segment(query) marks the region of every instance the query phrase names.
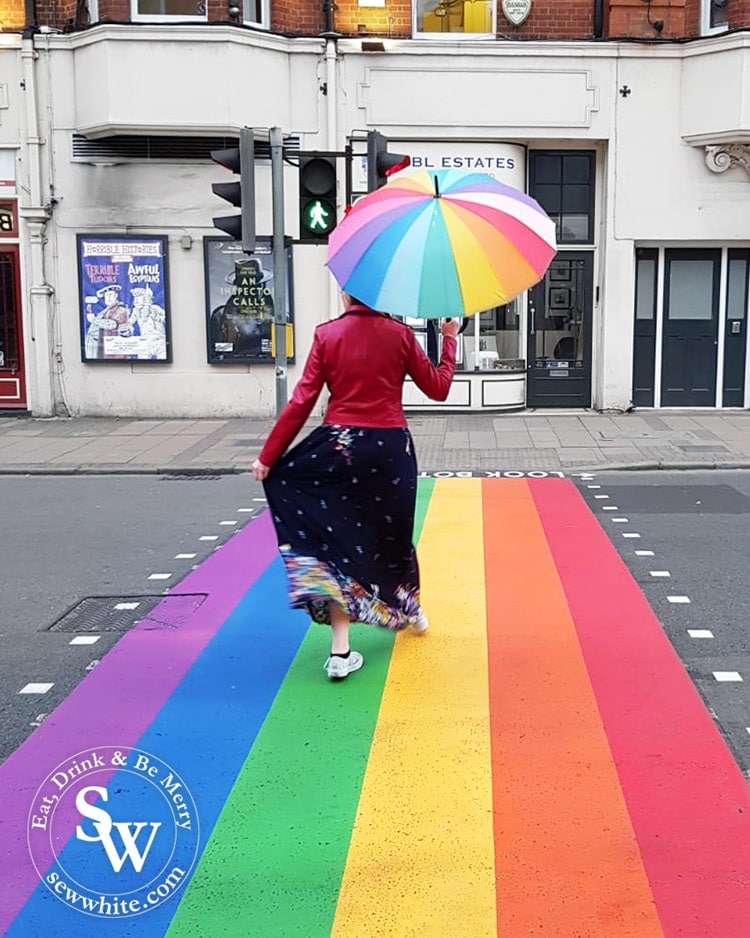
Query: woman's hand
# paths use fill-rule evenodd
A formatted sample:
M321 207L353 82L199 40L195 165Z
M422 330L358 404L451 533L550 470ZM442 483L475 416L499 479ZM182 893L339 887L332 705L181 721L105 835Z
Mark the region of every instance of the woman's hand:
M444 320L441 325L441 332L443 336L457 337L460 325L460 319L456 318Z
M262 463L257 458L252 465L252 473L255 481L263 482L269 474L270 468Z

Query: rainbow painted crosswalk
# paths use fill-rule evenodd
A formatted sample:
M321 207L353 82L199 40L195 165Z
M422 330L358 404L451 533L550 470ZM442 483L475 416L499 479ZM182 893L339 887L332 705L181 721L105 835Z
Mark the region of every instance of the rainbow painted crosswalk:
M484 938L746 938L750 933L750 802L747 785L639 588L572 483L565 480L421 480L416 533L430 632L420 637L354 626L353 645L365 654L365 669L339 684L328 683L322 668L329 635L287 607L284 576L267 513L249 524L172 591L207 595L197 612L176 629L137 625L0 769L0 934L18 938L54 935L273 938ZM187 814L174 783L178 776L195 803L195 847L181 846L185 875L169 895L160 827L146 828L150 809L141 796L147 763L94 767L91 783L107 790L116 834L83 820L73 798L60 797L47 838L35 844L28 828L43 781L78 753L109 751L149 753L176 773L167 785L154 768L155 795ZM137 845L115 875L103 845L110 833L121 854L129 836ZM133 908L140 877L151 880L154 906ZM137 875L133 868L151 829L154 847ZM36 872L29 850L29 841L49 865ZM100 901L85 908L73 886Z

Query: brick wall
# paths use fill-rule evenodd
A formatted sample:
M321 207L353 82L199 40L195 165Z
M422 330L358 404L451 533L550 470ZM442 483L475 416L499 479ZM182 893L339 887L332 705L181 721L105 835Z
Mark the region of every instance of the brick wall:
M700 35L701 0L604 0L604 38L667 39ZM540 40L585 39L593 36L594 0L533 0L532 10L526 22L517 28L505 20L498 0L497 32L500 39ZM385 7L360 7L356 0L335 0L334 26L337 31L347 36L410 37L412 33L411 0L386 0ZM271 0L272 31L295 36L318 36L325 28L324 0ZM77 0L36 0L37 24L67 29L76 21ZM126 22L130 20L131 0L100 0L99 9L101 21ZM750 0L729 0L730 29L750 28ZM214 22L229 22L229 0L207 0L208 20ZM0 10L7 10L8 19L23 26L23 0L0 0ZM659 21L663 24L661 32L654 28L653 23Z
M278 32L293 35L318 36L325 28L325 16L323 10L323 0L271 0L272 29Z
M746 27L750 27L750 0L731 0L729 8L729 25L731 29Z
M593 34L593 22L594 4L593 0L533 0L530 15L524 23L517 27L508 22L503 15L501 6L498 0L497 19L497 31L500 36L511 39L582 39L591 38Z
M412 35L411 0L386 0L386 7L360 7L356 0L336 0L335 27L337 31L346 35L369 35L394 38L408 38Z
M653 0L647 3L642 0L610 0L607 36L612 38L623 37L630 37L648 39L662 39L679 37L696 32L686 33L686 4L689 0ZM660 32L653 24L659 22L663 24ZM699 0L692 1L699 4Z
M22 30L25 24L25 6L23 0L0 0L0 21L4 30L9 31Z

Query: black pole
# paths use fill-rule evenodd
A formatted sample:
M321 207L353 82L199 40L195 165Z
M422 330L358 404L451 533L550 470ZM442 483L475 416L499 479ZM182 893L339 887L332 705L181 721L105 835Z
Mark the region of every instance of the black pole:
M603 0L594 0L593 29L593 38L602 38L603 34Z

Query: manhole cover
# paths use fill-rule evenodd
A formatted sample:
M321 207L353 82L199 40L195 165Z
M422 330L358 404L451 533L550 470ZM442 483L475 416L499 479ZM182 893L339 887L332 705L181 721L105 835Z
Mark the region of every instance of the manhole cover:
M156 627L173 628L182 625L205 601L207 594L192 594L87 597L82 600L49 627L48 631L85 633L102 632L125 632L146 619Z

